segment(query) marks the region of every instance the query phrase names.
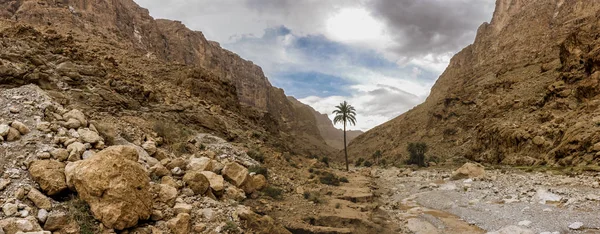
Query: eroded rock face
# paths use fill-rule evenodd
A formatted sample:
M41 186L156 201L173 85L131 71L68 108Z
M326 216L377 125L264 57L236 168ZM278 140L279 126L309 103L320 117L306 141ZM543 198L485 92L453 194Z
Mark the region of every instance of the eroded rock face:
M145 170L138 162L138 154L135 148L128 146L114 146L106 149L85 160L75 162L67 165L66 172L67 181L70 187L75 188L81 199L88 203L95 218L102 222L107 227L119 230L135 226L139 220L145 220L150 217L152 209L152 198L149 188L149 179Z
M479 27L475 41L453 57L447 69L438 79L426 101L412 110L360 136L352 142L349 148L349 155L370 155L377 150L384 152L384 157L408 156L406 145L410 142L426 142L430 148L429 154L443 158L466 157L475 161L516 165L583 165L598 164L597 152L590 147L600 141L600 125L596 124L600 118L596 112L589 112L587 107L597 107L600 99L598 82L600 77L600 66L592 62L598 59L598 33L600 1L557 1L535 0L528 1L500 0L497 5L493 18L490 23L484 23Z

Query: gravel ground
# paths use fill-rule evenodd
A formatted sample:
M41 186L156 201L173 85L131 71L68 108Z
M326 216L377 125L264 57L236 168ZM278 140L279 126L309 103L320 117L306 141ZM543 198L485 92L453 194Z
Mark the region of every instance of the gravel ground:
M378 169L374 171L384 209L397 221L404 222L408 219L415 218L433 225L438 228L438 233L468 233L460 229L453 230L449 227L453 225L470 225L482 228L478 231L472 228L469 233L482 233L494 231L513 225L518 226L524 230L528 229L532 233L600 233L600 220L598 216L600 209L600 186L598 186L598 173L589 173L572 177L547 173L526 173L514 170L509 171L491 170L486 171L486 176L480 179L452 181L448 179L451 171L447 170L426 170L413 172L403 169L392 168L384 170ZM570 229L568 226L576 222L582 222L584 226L577 230ZM428 231L424 232L412 227L414 233L437 233Z

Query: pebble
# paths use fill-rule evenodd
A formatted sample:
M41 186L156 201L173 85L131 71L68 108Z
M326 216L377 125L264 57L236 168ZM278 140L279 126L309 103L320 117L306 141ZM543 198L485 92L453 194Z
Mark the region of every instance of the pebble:
M524 220L522 221L521 221L517 224L520 226L530 226L532 222L528 220Z

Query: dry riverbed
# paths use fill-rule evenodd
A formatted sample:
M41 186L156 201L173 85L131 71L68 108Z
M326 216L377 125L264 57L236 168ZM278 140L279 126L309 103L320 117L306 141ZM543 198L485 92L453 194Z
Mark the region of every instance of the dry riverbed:
M600 220L598 216L600 209L600 190L598 173L586 173L574 176L556 175L551 172L525 172L517 170L486 170L485 177L474 179L450 180L451 171L433 169L414 171L407 169L389 168L391 169L375 169L372 173L379 188L378 193L382 204L381 208L389 214L390 221L398 223L401 231L409 233L515 233L600 233Z

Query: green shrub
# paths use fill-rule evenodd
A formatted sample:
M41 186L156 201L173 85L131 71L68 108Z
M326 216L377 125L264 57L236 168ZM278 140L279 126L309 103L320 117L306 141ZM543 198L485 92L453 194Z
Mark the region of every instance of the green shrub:
M85 234L90 234L99 233L98 226L96 223L95 219L92 215L89 205L84 201L80 199L76 196L72 195L71 199L68 201L67 206L68 212L72 217L72 219L76 221L80 229L80 233Z
M366 167L371 167L373 164L369 161L365 161L363 165Z
M264 155L260 152L256 150L250 150L252 151L248 151L247 154L248 156L261 163L264 163L264 159L265 159Z
M428 148L426 144L421 142L417 143L409 143L407 147L407 151L409 152L410 156L410 157L407 162L407 164L411 165L417 165L421 167L422 167L426 166L425 161L425 153L427 152Z
M236 223L231 221L227 221L225 226L222 229L223 232L226 233L240 233L240 231L237 224Z
M262 190L264 195L268 196L275 199L280 199L282 198L283 190L277 187L273 186L269 186Z
M328 172L323 172L321 176L319 178L320 182L323 184L335 186L339 186L340 184L340 179L332 173Z
M253 172L257 174L261 174L262 175L266 177L264 178L268 178L268 169L266 167L258 166L252 166L248 168L248 170L251 174Z
M324 203L324 201L321 197L321 194L317 192L310 192L306 191L305 193L304 191L303 197L308 200L314 202L316 204Z
M322 164L323 162L328 168L329 166L329 158L327 157L323 157L321 160Z
M362 165L365 160L363 159L365 158L358 158L356 162L355 161L355 166L358 167Z
M380 162L380 165L385 166L387 165L387 161L384 159L383 158Z
M340 182L345 183L349 183L349 181L346 177L342 177L338 180L340 180Z
M381 160L382 154L381 150L377 150L372 156L373 160L375 163L379 162L380 158Z

